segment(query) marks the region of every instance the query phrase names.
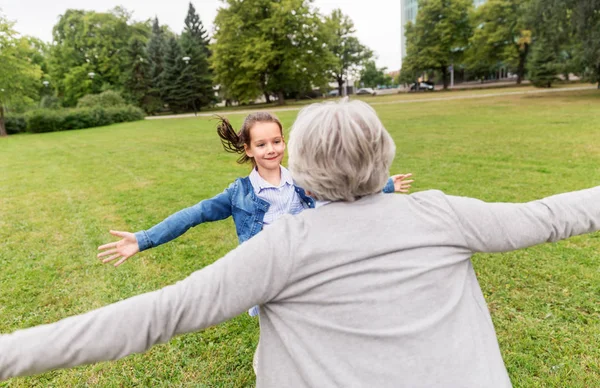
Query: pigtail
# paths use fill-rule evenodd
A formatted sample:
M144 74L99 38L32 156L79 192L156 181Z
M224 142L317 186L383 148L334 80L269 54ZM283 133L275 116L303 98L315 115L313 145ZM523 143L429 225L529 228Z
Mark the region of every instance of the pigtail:
M219 136L223 147L226 152L241 154L237 161L239 164L243 164L249 161L251 159L246 155L244 146L245 140L242 136L238 135L226 117L215 115L219 121L217 125L217 133ZM239 132L242 134L243 130Z
M227 118L217 115L219 122L217 125L217 132L221 140L222 145L225 151L232 153L241 153L244 149L243 144L240 140L238 135L230 123Z

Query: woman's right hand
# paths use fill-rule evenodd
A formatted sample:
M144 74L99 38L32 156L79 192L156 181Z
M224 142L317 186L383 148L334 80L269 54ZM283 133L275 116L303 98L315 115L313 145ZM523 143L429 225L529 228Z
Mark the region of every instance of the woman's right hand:
M129 258L139 252L139 248L137 240L134 234L129 232L111 230L110 232L113 236L122 238L121 240L99 246L97 250L103 251L96 256L103 261L101 262L106 263L119 259L114 265L116 267L122 264ZM110 256L109 257L102 259L106 256Z

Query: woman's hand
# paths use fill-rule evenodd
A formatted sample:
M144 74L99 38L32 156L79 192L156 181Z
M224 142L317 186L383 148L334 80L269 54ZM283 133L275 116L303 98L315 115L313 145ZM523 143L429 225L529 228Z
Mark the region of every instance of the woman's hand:
M113 236L122 238L119 241L106 244L98 247L98 250L103 251L96 256L104 263L107 263L117 259L120 259L113 265L116 267L122 264L129 258L133 256L139 252L139 248L137 240L133 233L121 231L111 231L110 232ZM110 256L104 259L102 258L106 256Z
M406 174L400 174L391 176L391 178L394 184L394 191L397 192L404 193L408 193L411 187L411 183L415 181L411 179L407 180L408 178L412 177L412 173L408 173Z

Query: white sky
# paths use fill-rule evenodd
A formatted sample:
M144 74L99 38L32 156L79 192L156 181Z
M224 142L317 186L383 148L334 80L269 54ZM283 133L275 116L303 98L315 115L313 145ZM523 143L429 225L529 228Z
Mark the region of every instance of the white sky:
M70 8L100 11L106 11L118 5L124 6L128 11L133 12L133 19L141 21L158 15L160 24L167 24L175 33L181 33L190 0L27 0L0 0L0 11L7 16L9 20L16 21L15 29L21 34L34 36L48 42L52 40L52 28L60 15ZM374 50L377 56L376 62L379 67L385 66L390 70L398 70L401 62L400 43L400 0L315 0L313 4L325 14L338 7L354 21L358 37L362 43ZM213 20L221 3L219 0L191 0L207 30L211 33Z

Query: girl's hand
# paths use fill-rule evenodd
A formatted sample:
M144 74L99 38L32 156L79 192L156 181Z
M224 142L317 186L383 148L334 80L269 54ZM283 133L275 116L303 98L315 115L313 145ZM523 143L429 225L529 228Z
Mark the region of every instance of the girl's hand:
M129 258L139 252L139 248L137 240L134 234L129 232L117 231L110 230L110 232L113 236L120 237L121 240L103 245L98 247L98 250L103 251L96 256L104 263L107 263L120 258L114 265L116 267L122 264ZM101 259L104 257L110 255L108 258Z
M408 193L411 187L411 183L415 181L411 179L410 180L406 180L411 177L412 177L412 173L406 173L408 174L403 174L395 175L391 177L393 181L394 185L395 192L406 193Z

